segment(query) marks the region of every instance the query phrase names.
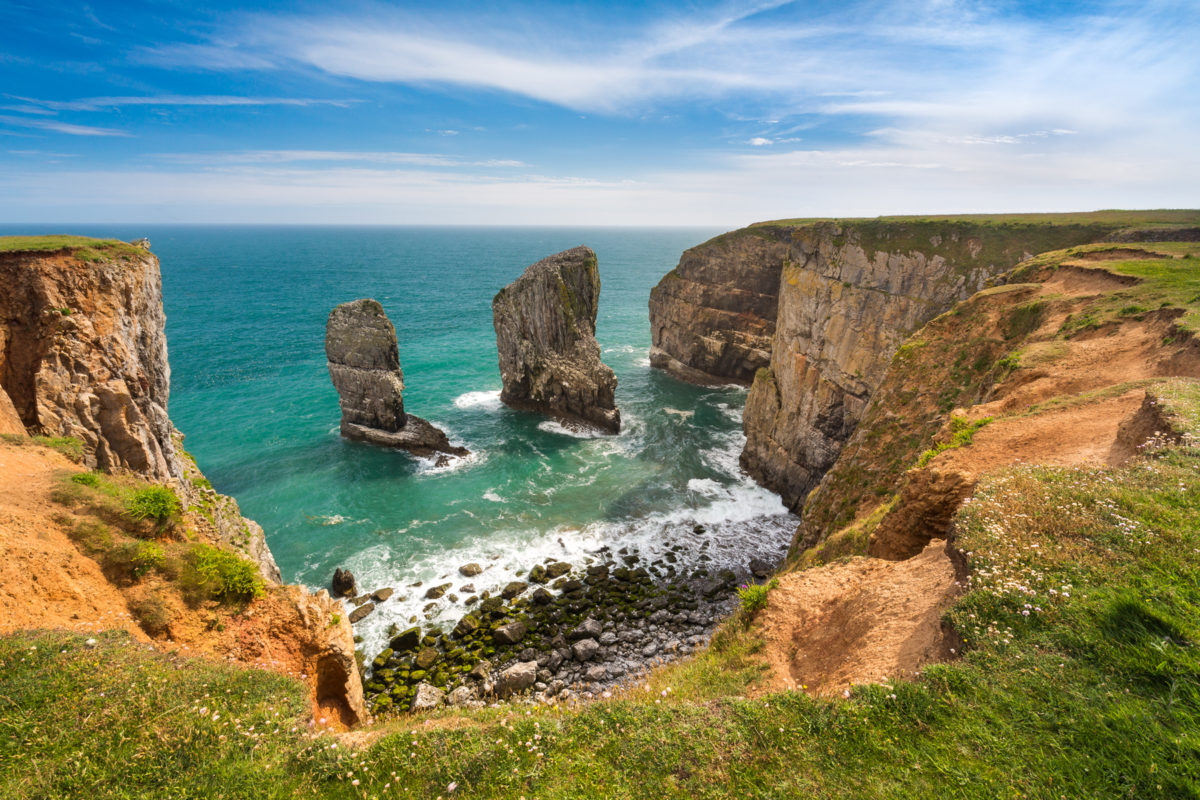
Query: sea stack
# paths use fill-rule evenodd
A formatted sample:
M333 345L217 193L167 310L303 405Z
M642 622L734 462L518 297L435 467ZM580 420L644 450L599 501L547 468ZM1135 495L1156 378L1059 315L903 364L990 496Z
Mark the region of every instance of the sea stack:
M423 419L405 412L402 397L404 386L395 330L379 302L371 299L361 299L336 306L327 320L325 346L330 376L338 394L342 413L341 434L347 438L406 450L418 456L431 456L435 454L467 455L467 449L452 446L443 432Z
M601 360L595 331L600 285L597 258L592 249L580 246L548 257L528 267L520 277L497 293L492 304L502 384L501 401L514 408L535 411L552 417L570 427L589 428L616 434L620 427L620 415L615 406L616 375Z

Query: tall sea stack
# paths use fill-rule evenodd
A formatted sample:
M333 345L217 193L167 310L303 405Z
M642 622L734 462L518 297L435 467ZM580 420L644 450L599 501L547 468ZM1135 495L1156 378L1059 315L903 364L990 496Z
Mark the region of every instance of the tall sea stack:
M502 383L501 401L512 407L542 413L568 424L618 433L621 416L615 406L616 375L601 360L595 331L600 285L597 258L592 249L581 246L552 255L528 267L521 276L496 294L492 305Z
M405 412L402 397L404 386L395 330L379 302L371 299L361 299L337 306L330 314L327 322L325 346L330 376L339 396L342 435L348 438L406 450L420 456L430 456L436 453L467 455L467 449L451 446L444 432L419 417Z

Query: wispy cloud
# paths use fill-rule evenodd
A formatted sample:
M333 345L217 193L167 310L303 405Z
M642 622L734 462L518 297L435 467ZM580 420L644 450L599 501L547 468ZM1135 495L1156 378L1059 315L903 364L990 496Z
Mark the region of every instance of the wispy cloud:
M356 100L338 99L239 96L225 95L203 95L195 96L170 94L149 96L103 96L61 101L12 96L34 106L53 111L96 111L131 106L212 106L219 107L242 106L293 106L300 107L324 105L329 106L347 107L357 102ZM30 109L32 113L40 113L35 109Z
M109 128L73 124L42 118L34 118L16 117L9 115L0 115L0 124L9 125L77 136L110 137L126 137L132 135L125 131Z
M247 151L213 153L167 153L155 154L156 158L169 162L218 166L232 164L282 164L312 162L335 163L355 162L430 167L524 167L528 165L521 161L508 159L466 160L441 154L379 151L275 150L247 150Z

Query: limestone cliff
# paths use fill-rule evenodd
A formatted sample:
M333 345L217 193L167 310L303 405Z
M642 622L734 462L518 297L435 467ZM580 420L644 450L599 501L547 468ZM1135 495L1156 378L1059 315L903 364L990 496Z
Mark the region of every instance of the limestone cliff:
M1200 379L1200 348L1193 308L1200 276L1189 264L1200 252L1196 245L1152 243L1135 247L1095 244L1039 255L1007 276L1008 283L981 291L918 329L893 356L858 425L836 461L805 501L791 556L813 564L858 552L891 559L909 558L950 532L951 520L982 474L1014 464L1119 465L1138 453L1149 438L1168 431L1152 399L1178 378Z
M105 469L127 469L158 479L179 478L183 467L172 440L173 429L167 414L170 375L165 334L158 260L149 252L121 242L85 250L0 252L0 382L30 434L76 437L84 442L86 463Z
M649 306L652 340L650 363L682 379L698 384L751 383L757 370L769 364L771 341L775 331L780 273L788 253L788 235L781 229L762 228L723 235L684 252L676 269L667 274L651 292Z
M0 547L9 555L0 606L14 627L125 627L138 636L186 645L190 650L290 672L309 683L316 707L347 726L365 717L359 672L355 663L352 630L340 604L323 592L311 595L302 587L284 586L260 526L242 516L235 500L215 492L182 446L182 438L167 415L170 376L158 260L144 246L74 237L0 237L0 432L14 434L0 443L9 450L0 462ZM188 597L197 591L180 583L179 571L204 548L236 551L256 565L264 584L258 596L232 616L221 597ZM125 512L120 498L148 482L169 486L181 502L178 518L165 527L147 528ZM116 567L122 552L149 537L174 567L132 579ZM66 481L64 471L80 469L56 454L28 446L37 441L53 444L81 442L83 463L114 475ZM104 484L108 493L89 488ZM30 440L22 433L49 438Z
M512 407L547 414L569 425L581 425L615 433L620 429L620 415L615 405L616 375L601 360L595 332L600 286L596 254L587 247L577 247L546 258L528 267L520 277L496 294L492 306L502 384L501 400Z
M361 299L339 305L332 310L327 320L325 346L330 376L339 396L342 435L348 438L407 450L417 455L428 456L437 453L466 456L468 450L450 444L445 433L425 420L405 412L402 396L404 385L395 330L381 305L375 300Z

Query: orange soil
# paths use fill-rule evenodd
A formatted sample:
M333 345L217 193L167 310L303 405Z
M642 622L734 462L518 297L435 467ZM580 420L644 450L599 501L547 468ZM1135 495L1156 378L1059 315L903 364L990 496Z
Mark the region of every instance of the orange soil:
M0 635L22 629L50 628L89 632L119 628L127 631L139 641L153 641L166 650L280 672L299 678L311 686L315 720L337 730L356 722L332 681L343 676L312 675L322 642L313 640L328 629L328 611L320 601L296 586L270 586L265 596L234 612L211 601L194 608L184 603L176 590L159 577L149 576L133 586L119 587L108 581L97 562L81 553L55 518L69 519L65 509L49 498L62 471L78 472L81 468L50 449L30 445L18 446L0 441ZM129 605L157 591L174 613L168 632L152 640L129 613Z
M928 663L946 659L952 646L941 629L940 618L956 593L955 572L941 542L933 542L917 557L902 562L860 557L822 567L783 574L760 618L766 660L773 669L762 691L803 690L816 695L837 695L853 684L883 681L893 677L911 676Z
M63 510L49 500L57 471L79 470L60 454L39 447L4 445L0 445L0 634L28 628L57 628L89 632L122 627L140 640L149 639L129 615L123 596L104 576L96 562L82 555L53 518Z
M760 622L766 643L762 656L772 668L767 690L807 687L814 694L838 694L851 684L911 675L927 663L951 657L951 646L940 626L940 617L955 595L954 569L946 553L945 537L955 511L981 474L1020 463L1064 466L1125 463L1156 430L1157 421L1144 412L1145 390L1133 388L1119 395L1028 413L1034 405L1144 379L1182 375L1200 377L1200 361L1195 348L1164 348L1161 341L1172 332L1172 315L1149 315L1143 320L1130 319L1064 340L1055 337L1067 314L1061 307L1046 318L1034 338L1043 342L1027 349L1033 365L1019 368L996 388L993 401L965 410L969 418L997 417L975 433L971 445L942 452L925 467L910 471L901 485L900 499L874 530L869 551L898 560L862 557L783 575ZM1131 250L1091 254L1060 269L1036 290L1034 297L1087 298L1122 289L1138 279L1112 274L1087 263L1110 258L1159 257ZM1039 354L1048 362L1044 368L1036 364Z

